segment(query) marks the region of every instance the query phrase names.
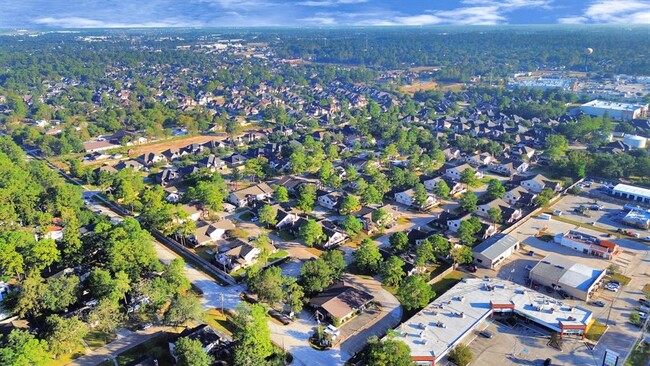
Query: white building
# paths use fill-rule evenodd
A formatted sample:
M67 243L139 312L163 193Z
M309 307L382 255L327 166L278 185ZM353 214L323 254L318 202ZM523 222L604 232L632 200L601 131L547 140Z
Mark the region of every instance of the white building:
M635 135L628 135L626 134L623 139L623 142L631 148L634 149L645 149L647 145L647 138L641 136Z
M409 189L402 192L395 193L395 201L410 207L412 206L418 208L424 210L428 209L440 203L440 201L435 197L431 195L427 195L426 201L422 205L418 207L415 203L414 198L414 189Z
M594 116L602 116L606 113L609 113L610 118L616 120L629 120L643 118L647 117L648 105L623 103L599 100L593 100L593 101L583 104L580 108L583 113Z
M446 169L445 174L447 176L453 180L458 181L456 180L460 180L462 172L466 170L467 169L473 169L469 164L465 163L458 166ZM478 178L482 178L482 174L480 172L476 171L475 176Z
M650 189L643 188L624 184L618 184L612 189L612 194L619 197L641 202L650 203Z
M498 266L501 262L515 252L519 247L520 243L518 239L510 235L504 234L497 234L484 241L472 249L475 264L489 269L493 269Z
M614 255L618 253L618 245L610 241L602 240L597 236L573 230L570 230L563 234L561 233L555 236L554 241L561 245L583 253L607 259L611 259Z
M606 270L600 270L581 264L572 261L558 254L550 254L535 265L529 273L529 277L532 282L543 286L547 286L559 290L561 290L574 297L582 300L587 301L596 290L606 274Z

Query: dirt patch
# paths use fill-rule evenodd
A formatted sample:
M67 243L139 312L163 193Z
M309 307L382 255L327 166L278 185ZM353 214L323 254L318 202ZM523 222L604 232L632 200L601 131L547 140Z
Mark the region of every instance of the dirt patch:
M409 71L417 73L419 72L428 71L437 71L441 69L441 67L439 66L419 66L415 67L409 68Z
M181 148L194 143L202 144L214 140L223 140L227 138L227 136L190 136L185 138L170 140L159 141L151 144L135 146L130 147L133 152L132 156L138 156L142 154L151 152L160 153L168 149L175 148Z
M405 85L401 87L402 91L409 94L413 94L416 92L421 91L432 90L437 89L438 85L436 82L425 82L421 83L415 83L411 85Z

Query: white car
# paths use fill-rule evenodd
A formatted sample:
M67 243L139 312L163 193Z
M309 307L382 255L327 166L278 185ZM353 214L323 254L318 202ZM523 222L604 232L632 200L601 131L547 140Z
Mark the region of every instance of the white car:
M649 315L643 312L639 312L639 318L643 320L645 320L647 317Z

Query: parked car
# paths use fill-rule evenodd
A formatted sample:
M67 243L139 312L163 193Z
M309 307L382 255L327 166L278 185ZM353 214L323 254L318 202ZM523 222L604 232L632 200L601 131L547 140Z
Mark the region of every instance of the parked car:
M533 266L531 265L526 265L525 268L528 272L529 271L533 269Z
M468 265L467 264L467 268L468 272L473 273L477 272L477 267L474 265L470 265L472 264Z
M650 236L646 236L644 239L644 241L646 241L650 242Z
M552 366L552 359L550 358L548 358L544 361L543 366Z
M598 300L599 301L595 301L594 300L593 305L600 307L605 307L606 304L602 301Z
M639 301L642 305L649 306L650 306L650 301L648 299L644 298L640 298Z
M611 286L607 285L606 284L605 289L609 291L616 292L620 289L619 288L618 286Z
M493 333L489 331L485 330L481 331L480 330L479 334L484 337L489 339L492 338L493 338Z
M534 256L535 254L535 252L531 250L531 251L528 252L529 257L530 256Z

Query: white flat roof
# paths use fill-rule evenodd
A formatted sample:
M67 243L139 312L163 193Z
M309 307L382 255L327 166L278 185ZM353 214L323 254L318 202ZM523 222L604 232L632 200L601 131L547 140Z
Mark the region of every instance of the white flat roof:
M438 360L491 314L491 302L497 304L512 304L516 313L548 328L560 331L559 323L585 325L589 323L592 313L587 310L577 307L570 308L557 300L513 282L494 278L488 279L466 279L459 283L397 328L398 339L403 341L411 348L411 356L429 357L435 356ZM487 286L494 287L492 291L488 290ZM436 325L440 322L445 328Z
M622 110L633 111L640 108L644 108L644 105L639 105L628 103L615 102L609 101L597 100L593 100L593 101L586 103L581 106L586 107L592 107L604 109L615 110Z
M632 194L638 197L641 197L650 198L650 189L629 185L623 184L617 184L613 189L614 192L624 193L629 194L627 193Z

